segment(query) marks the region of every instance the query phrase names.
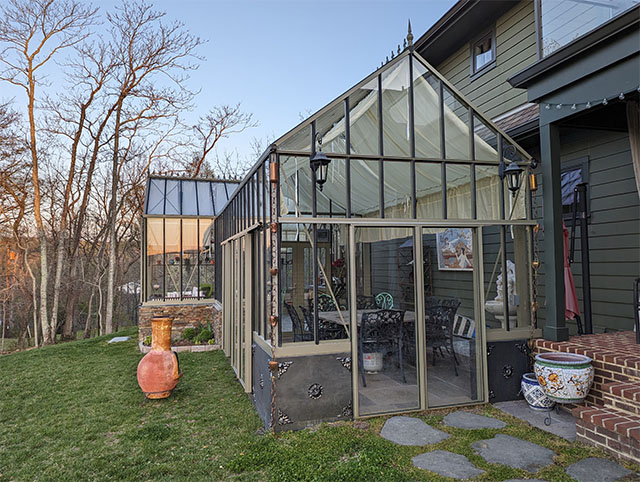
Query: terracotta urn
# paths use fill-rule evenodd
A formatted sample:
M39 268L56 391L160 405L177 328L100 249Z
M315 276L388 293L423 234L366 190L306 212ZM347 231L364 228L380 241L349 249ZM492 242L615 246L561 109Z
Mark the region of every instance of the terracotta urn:
M539 384L550 399L559 403L579 403L587 396L594 379L594 370L591 364L592 360L586 356L574 353L553 352L538 354L535 358L534 368Z
M169 397L182 375L179 369L179 364L177 354L171 350L171 336L172 318L157 317L152 319L152 343L151 350L141 360L137 369L137 377L139 385L147 399L160 399Z

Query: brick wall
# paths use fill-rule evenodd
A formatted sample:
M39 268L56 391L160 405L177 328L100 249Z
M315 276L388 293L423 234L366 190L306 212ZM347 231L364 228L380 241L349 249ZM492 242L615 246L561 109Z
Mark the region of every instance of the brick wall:
M145 337L151 335L151 319L155 317L169 317L173 319L172 332L172 340L176 340L180 339L184 329L209 322L212 322L216 343L220 343L222 336L222 329L221 320L222 306L214 300L210 303L186 304L152 304L142 305L139 310L139 341L143 341Z

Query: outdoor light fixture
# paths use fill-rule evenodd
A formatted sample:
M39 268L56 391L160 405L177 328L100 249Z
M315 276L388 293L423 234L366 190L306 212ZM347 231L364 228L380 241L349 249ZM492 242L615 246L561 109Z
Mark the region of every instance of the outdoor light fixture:
M315 172L316 178L316 182L320 191L322 191L323 185L327 181L328 166L331 161L322 151L321 144L322 146L322 138L319 132L316 136L316 140L318 144L318 151L312 156L310 160L310 164L311 170Z
M503 178L506 177L508 189L515 195L521 186L521 174L524 170L515 162L511 162L507 168L503 170Z

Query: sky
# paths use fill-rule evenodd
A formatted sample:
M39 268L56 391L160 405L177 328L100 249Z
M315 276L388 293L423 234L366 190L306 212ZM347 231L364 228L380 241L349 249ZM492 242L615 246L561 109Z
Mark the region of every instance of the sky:
M219 141L218 153L237 152L241 159L253 160L252 138L259 139L264 144L279 137L370 74L402 43L407 33L407 20L411 20L413 35L416 40L454 4L455 0L324 0L269 1L265 0L148 0L156 9L167 12L167 19L181 21L189 31L206 42L197 52L205 58L197 71L191 73L189 88L200 91L195 103L195 110L187 116L188 121L194 121L216 105L241 103L242 110L253 115L259 126ZM106 11L120 1L102 0L93 4ZM12 97L14 92L0 91L0 98ZM15 92L16 103L22 104L21 93Z
M216 105L241 103L243 111L252 113L259 126L221 141L219 145L220 153L237 151L242 158L252 158L251 139L256 138L265 142L274 140L295 126L305 117L318 110L375 70L406 36L408 19L410 19L415 40L440 18L456 1L450 0L393 1L389 0L298 1L218 0L158 0L153 4L173 19L182 21L190 31L207 42L199 51L206 59L191 77L190 86L200 90L195 117Z

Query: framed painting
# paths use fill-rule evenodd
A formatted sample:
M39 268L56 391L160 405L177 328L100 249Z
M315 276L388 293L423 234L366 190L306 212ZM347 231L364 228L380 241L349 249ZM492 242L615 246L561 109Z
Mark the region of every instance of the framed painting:
M473 271L473 249L472 232L471 228L450 228L436 234L436 239L437 243L438 269L445 271Z

